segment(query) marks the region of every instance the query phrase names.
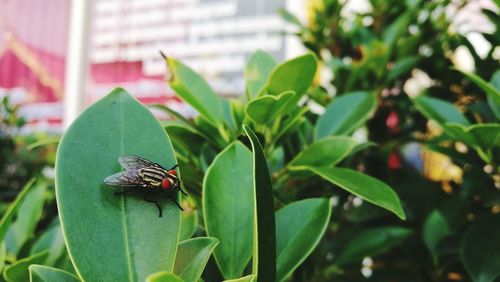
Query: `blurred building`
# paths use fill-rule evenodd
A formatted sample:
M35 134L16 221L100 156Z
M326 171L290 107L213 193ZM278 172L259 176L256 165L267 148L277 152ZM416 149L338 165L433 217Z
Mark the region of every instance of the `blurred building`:
M297 46L283 36L285 26L277 11L285 6L285 1L275 0L246 1L242 0L102 0L85 1L47 0L0 0L0 91L0 95L9 95L12 101L22 105L21 113L28 119L28 131L37 130L61 132L63 112L68 110L68 103L63 103L63 99L75 99L70 111L77 111L100 98L117 86L122 86L144 103L167 103L173 108L187 115L195 113L176 98L163 79L166 66L158 51L181 60L204 76L220 95L240 95L244 93L243 70L249 55L257 49L263 49L274 55L277 61L296 53ZM77 52L68 42L77 42L81 39ZM71 9L71 2L86 8ZM81 61L75 59L75 54L83 56ZM290 1L291 5L297 5L298 1ZM68 59L68 47L72 55ZM71 82L65 80L66 75Z

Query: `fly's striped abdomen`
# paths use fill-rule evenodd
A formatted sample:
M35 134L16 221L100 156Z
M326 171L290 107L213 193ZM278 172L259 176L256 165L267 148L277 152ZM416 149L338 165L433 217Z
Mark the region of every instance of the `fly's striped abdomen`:
M162 181L163 179L167 177L167 172L164 170L160 168L156 167L147 167L139 170L139 174L142 178L144 182L145 182L150 186L157 187L161 187Z

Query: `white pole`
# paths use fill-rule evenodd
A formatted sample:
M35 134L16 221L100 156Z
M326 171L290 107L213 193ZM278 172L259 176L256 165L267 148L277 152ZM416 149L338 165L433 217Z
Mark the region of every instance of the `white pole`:
M86 63L87 51L87 43L89 22L90 0L72 0L70 16L70 25L68 39L68 45L66 61L65 76L64 104L63 105L64 114L63 121L64 129L67 129L68 127L83 109L87 69Z

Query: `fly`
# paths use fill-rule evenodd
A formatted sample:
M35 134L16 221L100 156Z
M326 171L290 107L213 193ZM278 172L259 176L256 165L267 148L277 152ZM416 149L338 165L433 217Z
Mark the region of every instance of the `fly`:
M159 217L162 217L162 209L158 201L149 197L154 191L160 191L164 193L182 210L184 210L174 198L171 192L180 191L187 196L187 194L180 186L180 182L175 169L178 165L174 165L171 169L164 169L161 165L140 157L132 155L121 155L118 160L121 165L125 170L107 177L104 181L107 185L125 188L141 188L145 190L144 196L144 200L153 203L157 206L159 213ZM119 192L115 192L115 195L124 195L131 190L123 191Z

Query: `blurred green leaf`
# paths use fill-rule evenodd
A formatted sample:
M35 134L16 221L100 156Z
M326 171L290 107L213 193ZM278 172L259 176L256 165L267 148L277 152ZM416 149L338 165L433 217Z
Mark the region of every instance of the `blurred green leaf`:
M282 281L290 275L311 253L317 245L325 232L331 216L331 208L328 199L305 199L307 200L298 201L288 205L281 209L276 213L276 232L277 274L276 281Z
M6 246L4 241L0 242L0 273L1 273L5 265L6 255Z
M42 265L33 264L29 266L29 274L30 282L74 282L81 281L77 277L65 271L59 269L46 266Z
M259 94L263 89L271 72L277 64L274 58L270 54L266 52L261 50L257 50L250 58L246 66L244 75L246 83L246 91L248 100L251 100L259 95Z
M46 260L43 264L45 265L54 266L56 262L65 252L65 244L60 225L58 224L45 231L34 243L30 250L30 254L33 254L41 252L45 250L50 250L50 253Z
M147 277L145 281L148 282L184 282L184 280L172 273L166 272L167 271L162 271L150 275Z
M378 227L364 230L357 234L344 246L343 245L342 250L336 259L334 259L335 263L339 265L343 265L352 262L361 261L364 257L378 255L390 249L399 244L413 233L410 229L394 226L387 226L385 227Z
M280 16L288 22L295 25L299 27L302 27L302 25L300 21L292 14L285 9L279 9L278 12Z
M409 23L414 15L414 11L410 11L398 16L396 20L392 22L392 24L387 27L384 31L382 36L384 41L390 49L393 49L396 44L398 39L407 31Z
M255 275L247 275L249 276L245 276L240 278L228 280L224 280L223 282L254 282L256 279Z
M191 238L196 231L196 230L198 223L198 211L195 209L191 210L186 210L181 213L181 221L178 241L180 242Z
M214 252L215 259L224 278L228 279L240 277L249 261L252 254L252 243L253 197L252 162L252 154L240 141L231 144L214 159L206 174L203 185L203 211L207 235L219 239L220 243Z
M332 135L349 135L366 121L371 113L376 108L376 101L373 93L364 91L358 91L345 94L339 97L336 97L330 105L326 109L324 114L320 116L315 127L315 133L314 135L316 140Z
M79 116L66 132L58 149L56 165L56 193L59 212L67 247L76 269L84 280L129 281L143 281L146 276L157 271L173 269L179 231L180 211L174 203L163 195L155 195L163 208L163 217L159 217L155 205L143 200L143 190L137 190L137 194L132 194L125 196L115 196L114 192L123 189L110 187L103 182L105 178L122 170L118 162L118 157L124 154L138 155L167 167L177 163L171 143L165 131L151 113L123 89L118 88L91 106ZM162 254L157 256L151 254Z
M451 233L451 231L448 224L443 216L438 210L434 210L426 219L424 223L422 232L423 240L427 247L431 253L435 261L437 261L438 252L437 251L439 242L445 237Z
M461 256L466 268L473 279L473 281L480 282L489 282L500 276L500 241L497 239L500 238L500 215L489 215L476 221L465 234L461 244Z
M291 91L295 92L295 96L288 104L287 109L290 109L295 106L311 84L316 74L317 62L316 55L309 53L284 62L275 67L270 76L266 86L267 93L271 95L278 95L284 92Z
M296 166L325 166L323 167L333 166L349 155L354 148L359 144L356 141L348 137L342 136L330 136L314 142L299 153L288 165L291 170L294 170Z
M175 260L174 273L185 281L198 281L212 252L219 242L217 239L209 237L199 237L180 242L178 245L177 255Z
M243 128L251 143L253 152L253 168L254 190L254 222L253 227L254 229L252 269L252 273L257 275L257 281L276 281L276 227L272 186L267 163L262 147L256 135L248 126L244 125Z
M49 250L47 250L25 258L18 260L10 265L6 266L3 273L3 277L6 281L11 282L29 281L29 271L28 267L33 264L40 264L45 261L49 254Z
M22 202L17 212L16 220L12 224L8 233L12 233L8 237L15 243L16 249L15 253L20 250L26 241L34 237L36 227L42 215L43 207L45 200L46 185L42 184L36 183L30 190Z
M491 123L487 124L476 124L469 127L467 131L474 136L477 142L483 149L488 150L496 146L500 146L500 124L494 124Z
M261 96L255 99L248 103L246 108L246 112L250 119L259 124L272 124L278 116L282 114L287 106L295 95L293 91L288 91L276 96L267 95Z
M487 82L480 77L475 74L465 72L458 70L479 87L487 94L487 99L490 106L493 111L498 119L500 119L500 89L496 88L493 84ZM496 76L500 76L500 70L497 70L492 77L492 81L494 81Z
M362 173L350 169L329 167L322 167L302 166L301 169L310 171L320 176L324 179L357 196L369 202L392 212L402 219L405 220L405 214L402 208L398 195L385 183L377 179Z
M5 236L10 226L12 220L19 207L20 207L27 194L35 180L34 178L33 178L26 183L22 190L17 196L15 200L9 206L5 212L0 220L0 242L4 242Z
M399 60L399 61L395 62L393 66L389 71L387 75L387 81L390 82L395 79L409 72L418 63L421 58L420 56L410 56Z
M167 81L172 89L179 95L179 97L192 106L214 126L220 128L224 122L223 106L219 97L202 77L190 68L182 63L172 58L168 57L166 60L168 67Z
M416 107L423 115L429 119L433 119L440 124L443 125L447 123L454 123L459 124L464 126L468 126L469 122L466 118L455 106L450 103L446 101L430 97L424 95L420 95L413 100Z

